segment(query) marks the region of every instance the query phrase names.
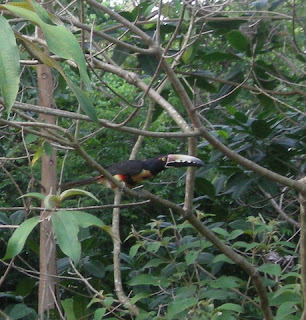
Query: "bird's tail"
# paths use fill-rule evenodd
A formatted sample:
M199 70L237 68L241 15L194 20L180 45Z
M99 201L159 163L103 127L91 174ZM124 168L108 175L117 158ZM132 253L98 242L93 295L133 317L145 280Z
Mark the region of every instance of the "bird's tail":
M65 183L64 183L60 185L59 186L61 190L65 190L77 187L91 184L96 183L100 180L103 179L103 175L98 175L100 176L97 176L81 180L73 181Z

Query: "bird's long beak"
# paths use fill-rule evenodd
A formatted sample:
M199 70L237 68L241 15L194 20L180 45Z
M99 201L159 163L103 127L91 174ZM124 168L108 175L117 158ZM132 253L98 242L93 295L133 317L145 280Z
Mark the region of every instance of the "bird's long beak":
M169 156L168 154L167 161L165 167L190 167L188 166L195 167L199 167L204 166L204 165L203 161L193 156L177 154L170 154Z

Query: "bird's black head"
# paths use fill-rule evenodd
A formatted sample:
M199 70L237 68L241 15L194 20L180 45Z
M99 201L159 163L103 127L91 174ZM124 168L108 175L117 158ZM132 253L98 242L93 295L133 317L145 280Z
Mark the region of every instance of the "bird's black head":
M161 155L157 157L151 159L145 160L145 169L149 170L152 174L153 175L155 175L162 171L164 168L177 167L188 167L190 166L195 167L199 167L204 166L204 163L199 159L195 157L187 155L175 154L170 154L168 155Z

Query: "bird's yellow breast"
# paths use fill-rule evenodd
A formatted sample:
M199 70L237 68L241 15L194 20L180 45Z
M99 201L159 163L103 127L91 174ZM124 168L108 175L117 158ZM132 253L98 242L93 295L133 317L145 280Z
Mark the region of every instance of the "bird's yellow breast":
M142 170L141 172L131 177L132 181L135 183L139 183L143 180L146 179L151 178L153 177L152 173L148 170Z

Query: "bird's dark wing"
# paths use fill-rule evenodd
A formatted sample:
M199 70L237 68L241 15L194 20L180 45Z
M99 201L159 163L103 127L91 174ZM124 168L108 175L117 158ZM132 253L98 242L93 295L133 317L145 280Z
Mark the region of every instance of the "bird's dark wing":
M123 175L134 176L140 173L143 169L143 162L139 160L128 160L115 164L111 165L105 168L113 175L121 174Z

